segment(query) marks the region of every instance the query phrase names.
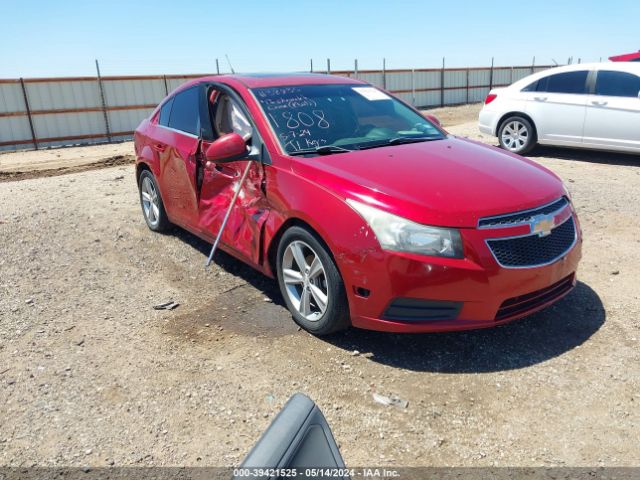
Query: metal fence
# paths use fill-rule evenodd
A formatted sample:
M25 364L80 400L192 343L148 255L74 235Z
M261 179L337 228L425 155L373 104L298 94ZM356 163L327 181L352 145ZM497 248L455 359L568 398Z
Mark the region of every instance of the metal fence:
M112 142L131 139L134 129L168 93L185 81L205 75L181 75L101 77L98 70L97 77L77 77L14 79L0 79L0 150L35 149L57 146ZM423 108L481 102L491 88L506 86L532 73L550 66L529 66L392 70L332 71L331 74L360 79L385 89L412 105Z

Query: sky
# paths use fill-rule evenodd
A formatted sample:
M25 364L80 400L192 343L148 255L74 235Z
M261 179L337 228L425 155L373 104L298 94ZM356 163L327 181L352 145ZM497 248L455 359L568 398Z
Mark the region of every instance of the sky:
M448 67L489 66L493 56L496 65L530 65L534 56L537 64L566 63L569 56L584 61L597 61L613 55L640 50L639 28L640 4L637 0L492 1L336 0L311 1L229 0L225 1L187 0L176 1L118 0L0 0L0 78L95 75L95 59L99 60L102 75L129 75L215 72L215 58L219 59L221 71L228 72L227 54L237 72L279 72L308 70L313 58L314 69L325 70L327 58L331 59L332 70L354 69L354 59L358 59L359 69L380 69L384 57L388 68L433 68L441 66L443 56Z

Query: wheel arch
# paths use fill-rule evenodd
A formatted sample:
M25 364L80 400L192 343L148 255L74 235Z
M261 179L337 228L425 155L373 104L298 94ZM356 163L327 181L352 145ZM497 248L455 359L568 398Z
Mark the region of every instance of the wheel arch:
M293 216L288 218L281 224L270 238L266 250L266 266L274 277L277 277L277 269L276 271L277 258L276 258L279 245L283 235L290 228L296 226L306 229L320 241L326 249L329 255L335 263L336 261L334 253L328 242L324 239L322 234L312 225L299 216Z
M537 127L534 121L531 116L523 112L517 111L511 111L501 116L497 124L496 129L496 137L499 137L501 127L509 117L521 117L527 120L532 126L536 141L538 137Z
M139 186L140 181L140 177L143 171L147 170L153 173L149 165L144 161L141 161L136 164L136 181Z

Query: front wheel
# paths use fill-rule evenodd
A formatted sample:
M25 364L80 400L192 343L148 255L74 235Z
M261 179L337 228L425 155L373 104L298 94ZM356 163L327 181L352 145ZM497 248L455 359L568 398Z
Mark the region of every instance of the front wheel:
M501 147L506 150L519 154L524 154L530 151L536 144L536 136L535 131L530 121L525 118L518 116L512 116L503 121L498 132L498 139Z
M278 246L277 259L277 273L280 289L286 303L296 323L314 335L325 335L345 329L350 326L348 303L343 282L339 272L325 245L312 232L300 227L291 227L284 234Z

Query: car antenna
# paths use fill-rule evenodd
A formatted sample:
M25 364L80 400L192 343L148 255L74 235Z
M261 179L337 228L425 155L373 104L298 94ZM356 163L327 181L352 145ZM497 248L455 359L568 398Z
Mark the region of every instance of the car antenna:
M231 63L228 55L226 53L225 56L228 63L232 74L235 74L235 71Z
M554 61L555 66L558 66L559 65L557 61L556 60L552 58L553 63Z

